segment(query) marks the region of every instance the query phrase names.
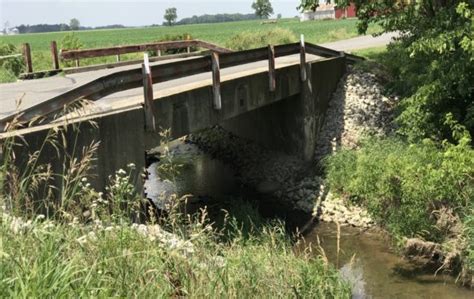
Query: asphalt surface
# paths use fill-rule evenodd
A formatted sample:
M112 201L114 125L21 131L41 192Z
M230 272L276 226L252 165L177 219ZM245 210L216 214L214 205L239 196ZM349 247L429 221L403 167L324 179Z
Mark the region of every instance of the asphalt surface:
M140 68L140 65L134 65L66 75L34 80L21 81L13 83L0 84L0 119L58 95L88 82L117 71ZM154 97L156 98L198 87L212 84L210 71L209 72L160 83L154 85ZM140 104L143 100L143 91L141 87L116 93L95 102L92 113L98 113ZM386 34L379 37L363 36L321 45L341 51L346 51L387 45L395 34ZM246 76L267 70L268 66L267 60L221 69L221 82L233 78ZM279 68L299 63L299 54L276 58L276 68ZM156 62L150 65L154 65L178 61L184 59L175 59ZM312 61L320 59L320 57L307 54L307 61Z

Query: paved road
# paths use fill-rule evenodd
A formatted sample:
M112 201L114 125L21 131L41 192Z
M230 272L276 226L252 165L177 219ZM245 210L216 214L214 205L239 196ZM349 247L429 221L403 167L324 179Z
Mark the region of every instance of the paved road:
M15 113L19 110L24 109L83 84L108 74L118 71L136 68L140 68L139 64L96 71L72 74L35 80L22 81L13 83L0 84L0 119L4 117ZM210 72L161 83L154 84L155 98L202 86L211 85L211 76ZM135 88L108 96L96 102L93 109L97 113L139 104L143 99L142 88ZM365 36L321 45L343 51L379 46L387 44L393 36L388 34L377 37ZM266 60L227 68L221 70L221 80L224 81L232 78L245 76L266 70L268 65ZM299 63L299 54L276 58L276 67L278 68ZM312 55L307 55L307 62L322 58ZM152 65L167 63L181 59L154 62Z
M349 39L328 43L322 44L322 46L334 49L336 50L350 52L350 51L363 49L375 47L379 47L387 45L392 39L398 36L398 33L389 33L374 37L370 35L361 36Z

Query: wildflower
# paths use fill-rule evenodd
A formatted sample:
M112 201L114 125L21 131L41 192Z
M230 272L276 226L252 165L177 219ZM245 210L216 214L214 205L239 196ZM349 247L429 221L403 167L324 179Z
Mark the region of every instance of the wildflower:
M134 163L130 163L126 166L131 169L135 169L136 165Z
M103 230L107 231L111 231L115 228L112 226L108 226Z
M87 177L84 177L80 180L83 182L87 182Z
M75 240L81 245L85 245L87 242L87 235L84 235L80 237Z
M117 174L125 175L126 173L126 171L122 169L119 169L117 172Z

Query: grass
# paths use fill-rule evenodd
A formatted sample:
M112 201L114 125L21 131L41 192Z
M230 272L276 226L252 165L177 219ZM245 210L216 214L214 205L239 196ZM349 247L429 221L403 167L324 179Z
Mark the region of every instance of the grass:
M357 150L341 150L334 155L327 158L326 165L327 179L333 191L350 200L367 208L372 217L380 224L389 230L402 245L405 238L417 238L442 244L448 253L456 253L463 262L463 276L472 278L474 259L473 247L474 239L473 229L474 181L474 152L468 138L456 146L447 142L440 145L428 139L416 144L410 144L392 137L380 140L374 138L365 140Z
M13 148L23 146L8 139L3 144L3 163L0 168L0 297L44 298L55 297L111 297L160 298L179 297L202 298L266 298L271 297L350 298L350 287L323 258L307 252L294 253L292 243L281 222L264 220L258 214L255 207L244 201L233 201L227 207L228 212L221 211L213 224L204 209L195 215L183 215L179 206L185 199L175 198L166 216L151 215L145 225L132 224L131 217L144 208L140 205L143 201L131 184L133 165L127 166L131 171L117 170L104 194L92 189L85 176L97 148L92 145L83 149L78 158L64 160L65 174L51 173L51 168L40 162L41 150L30 157L26 174L15 167ZM44 197L38 198L38 191L54 177L61 179L64 185L53 193L47 192ZM60 152L64 145L60 129L47 137L44 144L54 144ZM170 172L170 177L175 177L178 167L165 150L162 163L170 163L160 170ZM49 214L45 217L37 213L38 200ZM169 136L166 130L161 136Z
M184 34L190 34L193 38L207 41L225 46L229 40L239 33L244 32L263 31L277 28L286 29L293 33L297 39L301 33L305 35L305 40L312 43L321 43L354 37L358 35L356 26L357 20L353 19L339 20L332 20L301 22L295 19L283 19L274 24L261 24L260 20L243 21L214 24L198 24L167 27L133 28L121 29L101 30L79 31L75 33L85 48L92 48L151 42L159 40L168 35L172 36ZM60 42L68 32L53 32L51 33L25 34L10 36L0 36L0 43L11 43L18 47L23 43L27 42L31 45L33 60L33 65L36 70L48 69L52 67L49 50L50 42L54 40ZM375 32L379 28L374 26L369 29L369 33ZM104 61L111 62L116 58L112 57Z
M381 55L387 51L387 47L386 46L383 46L379 47L375 47L364 49L356 50L352 52L353 54L358 55L364 57L368 59L376 59Z
M224 242L218 240L219 233L199 221L193 222L179 231L187 233L179 236L183 241L175 246L168 246L165 240L159 238L153 239L139 233L135 227L122 223L114 228L100 229L90 226L61 224L40 220L35 221L28 227L14 232L10 220L4 219L0 224L0 297L46 298L51 297L155 297L159 298L181 296L196 298L266 298L270 297L347 298L351 295L349 286L339 278L338 274L320 258L313 258L305 254L297 256L292 250L291 244L281 225L266 224L246 237L236 229L231 240ZM233 227L239 227L235 219L230 222ZM192 250L185 250L191 239Z

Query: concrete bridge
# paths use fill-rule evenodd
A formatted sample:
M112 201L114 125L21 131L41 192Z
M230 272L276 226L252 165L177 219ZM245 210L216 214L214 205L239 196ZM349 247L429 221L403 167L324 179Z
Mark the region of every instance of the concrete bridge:
M15 118L11 111L4 111L0 123L2 129L14 120L30 122L36 125L0 134L0 139L4 141L8 138L21 136L25 142L15 148L17 163L21 168L27 163L29 155L41 149L39 162L50 164L54 172L61 173L68 161L75 157L80 158L82 149L95 142L99 144L90 174L93 186L99 190L104 190L109 176L133 161L139 170L145 168L145 151L158 146L162 137L159 133L160 128L170 128L173 139L219 124L239 135L253 140L267 147L276 148L302 157L307 160L311 159L319 129L324 119L329 100L348 64L361 58L305 42L231 53L217 54L171 62L152 64L147 74L147 67L128 67L93 79L54 94L48 94L36 103L31 103ZM64 147L58 153L57 147L43 143L49 133L60 128ZM81 109L57 115L67 106L84 99L95 102ZM58 179L54 184L60 188L62 180ZM143 182L139 179L135 183L139 189ZM35 119L41 114L41 121Z

